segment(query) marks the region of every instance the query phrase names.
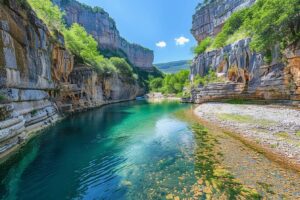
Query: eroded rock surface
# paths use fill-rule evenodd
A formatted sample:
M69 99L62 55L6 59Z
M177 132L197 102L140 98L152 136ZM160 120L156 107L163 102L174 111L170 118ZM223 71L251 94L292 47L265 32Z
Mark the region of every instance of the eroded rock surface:
M89 66L74 65L74 56L65 49L63 36L57 33L55 41L45 25L26 4L23 4L16 0L8 0L0 4L0 157L23 141L30 137L32 132L47 127L55 122L65 113L80 111L102 105L115 102L134 99L136 96L144 93L135 80L129 80L121 75L113 74L103 77L98 74ZM137 50L135 53L131 54L136 64L143 68L147 68L152 64L153 56L150 52L149 63L145 64L142 51ZM100 24L104 30L107 24ZM108 17L108 13L100 14L98 12L97 16L102 14ZM105 32L107 35L113 33ZM117 35L111 35L112 38ZM128 51L136 51L132 49ZM145 50L146 54L149 52Z
M252 5L256 0L211 0L206 4L201 4L196 8L196 12L193 16L192 33L196 39L196 40L200 41L209 36L215 36L221 29L224 23L230 16L234 12L240 9L248 7Z
M271 57L272 58L270 63L265 62L264 55L251 51L250 46L251 38L245 38L222 48L200 54L194 60L191 70L191 81L193 81L197 75L203 76L207 74L210 69L216 71L220 77L224 77L225 82L216 83L205 86L199 86L192 91L191 102L201 103L201 102L235 98L250 99L277 100L290 100L299 105L299 87L300 53L298 49L288 50L282 54L278 45L274 46ZM234 11L250 6L256 2L249 0L214 0L198 8L194 17L193 27L192 32L197 40L200 41L208 36L215 36L221 29L224 23Z
M110 51L117 52L126 56L133 65L137 67L141 68L145 70L152 70L153 66L154 55L152 51L143 47L139 45L130 43L120 36L119 32L117 29L115 21L109 16L109 14L102 9L97 7L93 8L88 6L84 6L78 2L74 0L64 1L66 0L53 0L66 14L65 18L68 25L75 23L77 23L85 27L88 33L90 33L99 43L101 49Z

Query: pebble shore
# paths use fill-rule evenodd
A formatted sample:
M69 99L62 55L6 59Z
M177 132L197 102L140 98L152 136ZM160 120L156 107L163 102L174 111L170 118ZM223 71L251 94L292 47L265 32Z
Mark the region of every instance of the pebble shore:
M197 107L194 111L196 115L205 120L214 124L219 127L233 131L257 143L269 148L274 152L294 161L298 164L300 164L300 110L289 107L274 105L257 105L214 103L206 103Z

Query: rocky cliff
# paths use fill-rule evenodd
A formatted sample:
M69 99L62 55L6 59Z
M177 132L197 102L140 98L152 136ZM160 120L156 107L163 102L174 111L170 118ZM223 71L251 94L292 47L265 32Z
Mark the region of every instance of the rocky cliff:
M63 36L57 33L54 39L50 34L45 24L40 20L26 3L21 3L15 0L0 1L0 157L14 148L31 136L33 132L49 126L59 119L65 113L80 111L110 103L133 99L138 95L144 92L139 86L137 82L117 74L112 74L108 76L102 76L93 71L91 67L75 64L73 56L65 49Z
M191 68L191 80L193 81L196 75L204 76L211 68L221 76L225 78L225 82L206 85L195 88L192 92L192 101L198 103L217 100L237 98L248 99L277 100L288 100L299 105L300 95L299 91L300 65L300 51L296 49L288 50L282 54L277 46L274 47L272 53L272 59L271 63L265 63L263 55L251 51L249 45L252 38L246 38L222 48L201 54L196 57ZM238 1L216 0L200 8L194 17L193 32L197 40L201 40L208 36L215 35L220 31L220 27L233 11L246 6L251 5L254 1ZM204 15L207 16L207 12L214 13L214 18L203 18Z
M66 73L66 67L71 68L73 57L63 48L63 44L54 44L50 39L50 35L46 26L35 15L32 11L22 8L20 4L15 1L6 1L0 4L0 88L1 101L0 108L0 154L6 151L22 141L24 139L28 137L28 133L34 130L48 125L56 121L59 118L56 106L50 99L49 92L56 88L56 83L52 77L52 69L60 69L62 76ZM52 62L53 55L57 55L57 59L61 62Z
M196 7L196 12L193 16L193 20L191 32L198 41L202 40L208 36L215 36L221 29L225 21L230 17L232 13L240 9L248 7L252 5L256 0L210 0L204 4L199 4L197 8Z
M109 76L103 77L99 76L96 72L89 67L84 65L75 65L74 69L68 78L69 82L61 85L60 90L52 96L54 99L61 112L68 113L81 111L107 104L112 103L135 99L138 95L142 95L145 91L139 87L137 83L129 81L123 77L117 74L113 74Z
M54 4L55 3L66 13L65 18L67 25L70 25L74 23L77 23L85 27L88 33L89 33L99 42L101 50L108 51L119 52L119 54L126 56L132 65L141 68L145 70L152 70L154 66L152 66L154 58L153 51L147 49L139 45L130 43L120 36L119 32L117 29L115 21L111 18L110 18L109 14L102 9L97 7L93 8L82 4L74 0L53 0Z

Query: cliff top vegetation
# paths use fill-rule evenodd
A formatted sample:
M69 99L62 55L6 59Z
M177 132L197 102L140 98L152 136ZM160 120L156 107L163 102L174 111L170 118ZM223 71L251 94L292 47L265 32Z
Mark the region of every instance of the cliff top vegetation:
M225 46L235 41L248 37L252 38L251 46L252 50L268 55L274 46L276 44L280 44L282 51L288 47L295 47L299 45L300 37L300 4L299 0L257 0L253 6L238 11L232 14L228 20L225 23L220 33L211 41L207 38L200 42L196 49L195 53L200 54L207 50L217 49ZM210 41L210 45L206 44Z
M64 13L60 10L58 6L54 5L50 0L28 0L28 2L39 18L44 21L54 38L57 31L62 33L64 37L66 46L71 53L75 55L75 61L79 63L83 63L88 65L92 67L100 74L108 75L113 73L117 73L123 76L129 77L133 80L137 80L137 75L133 71L132 67L128 64L126 60L119 58L120 59L115 58L109 59L104 57L99 50L99 44L91 35L86 32L85 28L80 25L75 23L70 27L66 27L63 19ZM120 67L125 67L125 69L120 69Z

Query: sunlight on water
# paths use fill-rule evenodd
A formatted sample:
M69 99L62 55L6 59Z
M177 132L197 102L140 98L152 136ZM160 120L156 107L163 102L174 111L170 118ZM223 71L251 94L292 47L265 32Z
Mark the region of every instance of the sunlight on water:
M229 148L239 148L221 138L212 135L184 119L184 112L188 106L183 104L175 103L168 103L150 104L146 102L130 102L119 104L111 105L68 118L47 130L30 142L8 161L1 165L0 183L0 199L46 199L165 199L200 198L237 196L242 197L256 197L257 192L235 180L233 175L230 171L226 171L220 160L231 158L231 154L242 160L245 156ZM227 154L222 157L221 146L226 146L228 150ZM249 178L242 183L252 182L256 179ZM294 192L298 185L293 186L289 185ZM264 166L270 165L269 160ZM229 160L234 164L236 160ZM239 173L239 167L235 170Z

